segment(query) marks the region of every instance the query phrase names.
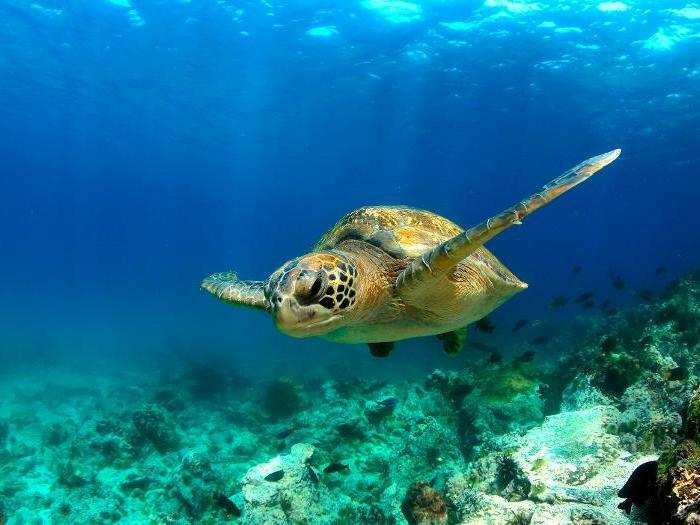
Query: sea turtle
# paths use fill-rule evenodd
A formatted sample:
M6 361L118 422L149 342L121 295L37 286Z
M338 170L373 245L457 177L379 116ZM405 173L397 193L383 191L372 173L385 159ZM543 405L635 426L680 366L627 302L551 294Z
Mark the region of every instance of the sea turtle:
M402 206L374 206L357 209L344 217L318 241L312 252L288 261L265 281L241 281L234 272L218 273L204 279L201 286L220 299L230 304L255 308L269 312L279 330L293 337L319 336L340 343L368 343L373 356L383 357L389 354L395 341L421 336L438 335L446 352L455 354L462 345L466 326L484 317L516 293L528 287L482 245L511 226L520 224L525 217L614 161L621 152L617 149L584 161L543 187L541 191L510 208L465 231L454 223L434 213Z

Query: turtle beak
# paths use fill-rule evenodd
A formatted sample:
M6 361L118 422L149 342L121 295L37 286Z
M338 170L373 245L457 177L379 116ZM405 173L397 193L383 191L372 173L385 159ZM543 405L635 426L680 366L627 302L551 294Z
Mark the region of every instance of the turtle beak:
M306 331L306 326L314 320L316 313L314 309L300 306L295 298L291 297L284 297L281 302L278 302L272 312L275 324L278 329L284 333L296 337L303 337L309 335Z

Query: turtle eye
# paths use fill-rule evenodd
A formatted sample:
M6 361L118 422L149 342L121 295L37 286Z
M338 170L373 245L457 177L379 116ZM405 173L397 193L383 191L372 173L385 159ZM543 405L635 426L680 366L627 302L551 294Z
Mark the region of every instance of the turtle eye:
M309 292L309 293L311 297L315 297L317 295L321 288L322 284L322 280L321 276L317 276L315 280Z
M301 305L308 305L316 299L323 285L323 276L319 273L315 273L303 272L299 277L295 287L294 296Z

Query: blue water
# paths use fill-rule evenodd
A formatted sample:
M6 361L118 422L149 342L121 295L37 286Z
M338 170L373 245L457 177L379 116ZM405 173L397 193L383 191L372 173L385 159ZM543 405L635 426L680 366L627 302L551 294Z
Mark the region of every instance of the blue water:
M636 288L661 289L669 280L697 267L700 257L697 229L700 156L700 7L683 1L571 2L366 0L349 2L109 1L72 2L4 0L0 5L0 151L2 162L2 205L0 209L0 334L4 365L64 361L76 366L93 360L114 368L141 359L215 355L230 357L260 376L307 364L339 363L389 370L429 369L466 359L446 360L433 338L402 343L391 361L373 362L364 347L285 338L262 313L223 306L198 288L202 276L232 268L245 278L264 279L283 262L305 252L342 214L366 204L405 204L435 211L467 227L514 203L585 158L620 146L623 156L601 174L488 244L494 253L531 287L491 315L500 338L520 316L543 323L549 334L582 312L577 309L553 312L546 305L556 295L574 296L589 289L619 305L633 301ZM624 293L611 289L608 272L618 272L628 283ZM669 270L661 279L653 272L660 265Z

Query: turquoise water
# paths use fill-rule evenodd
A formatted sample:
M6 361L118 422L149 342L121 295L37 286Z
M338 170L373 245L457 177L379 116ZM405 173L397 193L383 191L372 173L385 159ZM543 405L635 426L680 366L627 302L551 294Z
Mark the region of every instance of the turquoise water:
M510 523L600 523L661 522L680 511L660 503L679 473L693 477L694 407L698 350L697 239L698 103L700 6L692 2L469 1L231 2L226 0L37 2L0 2L0 151L3 161L3 205L0 209L0 523ZM199 288L203 277L233 270L243 279L264 281L286 261L305 254L347 212L367 205L406 205L433 211L468 229L519 201L582 160L621 147L621 157L599 174L486 245L528 287L469 329L463 351L449 357L435 336L399 340L389 358L372 358L366 345L284 336L264 312L224 305ZM657 474L625 514L617 494L637 466L661 457Z

